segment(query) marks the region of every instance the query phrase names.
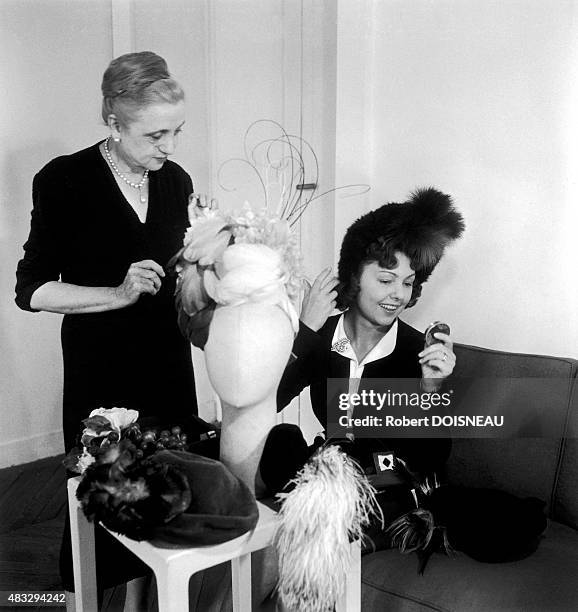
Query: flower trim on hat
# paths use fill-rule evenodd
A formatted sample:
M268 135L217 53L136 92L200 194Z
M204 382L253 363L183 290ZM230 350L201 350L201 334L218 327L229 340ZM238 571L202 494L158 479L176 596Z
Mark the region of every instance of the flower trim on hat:
M220 462L188 451L198 447L187 443L187 436L178 425L168 430L141 429L138 419L139 411L122 408L99 408L83 421L85 427L81 435L82 448L73 448L63 462L68 469L80 475L80 480L76 495L88 520L101 523L109 529L135 540L151 540L157 546L173 545L188 546L220 543L242 535L254 527L259 516L254 497L250 490ZM210 480L212 488L205 486Z
M208 337L208 330L215 306L237 306L248 303L261 303L279 306L287 315L296 334L298 330L298 317L294 304L298 297L300 278L300 257L296 238L292 232L287 221L269 213L266 209L255 212L247 202L240 212L226 214L219 210L197 207L194 197L189 205L189 217L190 225L185 234L183 247L171 262L178 275L176 294L179 326L184 335L196 346L203 347Z

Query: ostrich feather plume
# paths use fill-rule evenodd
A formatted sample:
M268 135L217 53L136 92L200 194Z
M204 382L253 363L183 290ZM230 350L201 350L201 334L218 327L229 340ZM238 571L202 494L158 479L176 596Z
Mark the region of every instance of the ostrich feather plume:
M363 528L368 525L373 515L383 518L375 497L375 491L357 464L336 445L322 447L309 461L291 483L296 486L288 493L282 493L277 496L283 503L279 514L280 522L275 542L279 564L279 576L278 591L283 603L289 610L297 612L331 612L343 591L350 562L350 543L363 537Z
M465 228L463 217L455 208L450 196L430 187L415 190L406 203L389 203L362 216L349 227L342 244L338 269L341 282L348 282L351 276L357 274L360 263L364 260L371 245L377 243L394 251L400 251L409 257L416 272L420 272L423 282L427 279L441 258L446 247L461 236Z

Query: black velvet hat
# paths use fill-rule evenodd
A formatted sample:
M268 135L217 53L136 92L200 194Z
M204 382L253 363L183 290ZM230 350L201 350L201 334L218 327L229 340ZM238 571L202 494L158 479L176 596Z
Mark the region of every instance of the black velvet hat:
M253 529L258 521L258 510L254 496L247 486L230 472L221 462L189 452L164 450L157 452L145 459L140 458L137 449L129 441L123 440L117 445L111 446L85 472L78 487L77 496L87 517L91 520L98 521L111 530L136 540L148 540L160 547L186 547L221 543L235 538Z
M172 451L163 451L155 455L156 461L173 466L186 475L191 493L191 502L185 511L166 523L158 526L153 529L150 539L153 544L162 547L183 547L221 543L238 537L254 528L258 520L258 510L255 497L244 483L235 476L219 461L191 453Z

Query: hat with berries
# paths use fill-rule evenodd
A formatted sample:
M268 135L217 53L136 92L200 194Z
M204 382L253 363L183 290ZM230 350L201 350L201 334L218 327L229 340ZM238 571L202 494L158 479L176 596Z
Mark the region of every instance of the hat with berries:
M111 530L136 540L148 540L160 547L186 547L221 543L235 538L251 530L258 522L258 510L254 496L245 484L235 476L219 461L193 453L176 450L161 450L143 459L134 444L127 439L122 439L119 443L109 445L101 450L93 463L87 467L76 491L87 519L100 522Z

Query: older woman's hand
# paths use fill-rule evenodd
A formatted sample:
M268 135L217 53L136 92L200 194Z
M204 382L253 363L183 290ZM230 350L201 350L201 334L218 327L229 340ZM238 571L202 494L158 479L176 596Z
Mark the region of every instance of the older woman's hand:
M134 304L142 294L146 293L154 295L158 292L161 286L161 280L165 275L163 268L156 262L152 260L143 260L131 264L122 284L115 289L118 298L127 306Z
M205 209L216 210L219 208L217 199L211 198L205 194L197 193L191 193L189 197L189 209L195 217L205 216Z
M306 287L305 293L301 308L300 320L312 330L317 331L322 327L335 308L336 304L337 293L336 288L339 282L331 273L331 268L327 268L320 273L311 286L306 280Z
M433 336L439 341L426 348L418 355L422 370L422 375L424 379L443 379L450 375L455 367L456 357L453 351L453 344L449 335L437 331Z

